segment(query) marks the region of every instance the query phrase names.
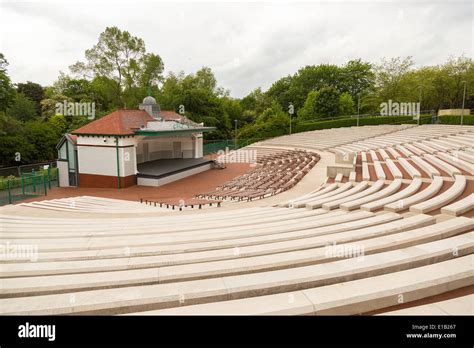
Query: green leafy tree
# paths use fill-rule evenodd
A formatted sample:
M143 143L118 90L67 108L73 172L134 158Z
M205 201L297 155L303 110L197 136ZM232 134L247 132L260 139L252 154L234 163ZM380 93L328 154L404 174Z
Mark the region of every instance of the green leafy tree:
M7 73L8 62L2 53L0 53L0 111L5 111L13 102L15 98L15 90Z
M353 100L351 96L348 92L345 92L340 95L339 100L339 115L353 115L355 112L355 105Z
M143 89L160 80L164 67L162 60L157 54L147 54L144 41L140 38L132 35L127 31L123 31L116 27L107 27L104 32L100 34L98 43L85 52L86 62L78 62L70 67L72 72L89 78L100 76L106 77L115 82L115 89L121 100L125 90L129 103L131 95L137 99L137 91L132 89L139 88ZM134 100L134 104L138 104L139 100Z
M27 121L35 119L37 116L36 106L35 103L26 97L21 93L17 93L15 99L13 103L7 110L7 114L21 121Z
M19 83L15 86L17 86L17 91L22 94L35 103L37 114L41 114L41 100L45 99L45 94L44 89L40 84L29 81L25 82L27 83Z
M319 90L315 98L314 105L314 109L315 115L321 118L332 117L339 115L339 102L340 94L335 87L324 87Z
M298 116L298 121L306 121L311 120L316 118L315 107L315 101L318 93L315 91L310 91L307 96L306 100L303 107L299 109L297 114Z

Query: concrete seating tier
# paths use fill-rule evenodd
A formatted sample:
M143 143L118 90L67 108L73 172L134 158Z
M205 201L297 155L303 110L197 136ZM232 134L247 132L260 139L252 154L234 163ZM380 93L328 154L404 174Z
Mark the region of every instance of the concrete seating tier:
M281 152L266 155L259 159L260 165L249 172L239 176L219 186L213 191L197 194L195 198L203 198L221 200L226 200L251 201L254 199L260 199L280 193L289 189L296 185L316 164L320 158L318 154L305 151L294 150Z
M182 304L189 305L229 300L296 291L374 277L392 272L402 271L462 257L471 254L474 250L474 233L471 232L400 249L385 251L363 256L358 263L353 258L307 266L245 274L241 274L176 282L82 291L0 299L0 314L56 315L61 314L116 314L176 307ZM161 275L155 273L154 279L160 281ZM466 277L466 267L462 267L463 273ZM472 269L468 269L468 274L472 275ZM458 250L455 257L453 249ZM172 270L165 278L172 275ZM80 277L75 278L80 284ZM226 270L215 270L222 273Z
M474 311L474 294L463 296L452 299L416 306L408 308L381 313L383 315L415 315L419 316L436 315L471 315Z
M449 205L442 208L441 209L441 213L457 216L474 209L474 193L471 193L471 194L460 200L454 203Z
M466 180L465 176L461 175L455 175L455 181L453 185L447 190L439 195L436 196L417 204L411 206L410 209L411 212L421 213L425 213L441 208L449 203L458 197L463 193L466 186Z
M402 182L399 178L394 180L388 186L378 192L368 195L364 196L364 197L347 202L340 205L340 208L347 211L353 210L359 208L361 205L387 197L391 195L400 189Z
M394 309L402 297L405 304L473 285L474 221L470 216L474 207L471 178L474 161L474 128L446 125L386 125L342 128L295 134L272 139L251 145L257 152L258 167L199 198L226 199L236 201L215 211L186 211L176 214L134 202L85 197L51 200L0 211L0 240L6 252L0 254L0 314L40 315L85 314L147 314L151 315L204 314L310 314L314 315L357 314ZM319 179L311 186L314 174L332 163L329 157L340 153L352 155L343 166L334 168L330 178ZM283 199L272 197L257 203L244 203L256 198L265 198L292 188L321 159L322 164L294 191L285 192ZM15 254L9 247L34 246L33 253ZM458 314L461 301L453 299L452 312ZM138 216L124 219L116 214L131 212ZM66 218L59 214L75 211ZM313 149L326 152L316 154Z
M213 303L200 304L167 309L131 313L138 315L358 315L400 304L400 294L403 294L403 303L408 303L424 298L428 290L434 295L458 289L472 284L473 278L472 272L466 271L467 267L474 262L474 257L470 255L464 257L413 269L357 280L314 288L270 295ZM472 315L473 311L472 306L473 294L438 304L412 307L403 310L387 312L388 315L441 315L445 314Z

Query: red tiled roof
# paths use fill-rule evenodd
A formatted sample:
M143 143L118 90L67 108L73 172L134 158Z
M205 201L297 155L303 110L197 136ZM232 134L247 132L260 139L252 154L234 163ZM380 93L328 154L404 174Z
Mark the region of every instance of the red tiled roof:
M147 122L155 119L145 111L141 110L117 110L101 118L91 122L73 131L72 134L89 134L112 135L130 135L134 134L134 129L139 129L142 125L146 126Z

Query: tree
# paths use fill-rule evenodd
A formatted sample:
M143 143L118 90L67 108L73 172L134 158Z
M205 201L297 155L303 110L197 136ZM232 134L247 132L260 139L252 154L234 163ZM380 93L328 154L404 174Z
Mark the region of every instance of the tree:
M37 114L41 114L41 100L44 99L45 95L43 87L40 84L29 81L25 82L27 83L18 83L17 86L17 91L22 94L35 103Z
M17 93L15 99L13 103L7 110L7 114L21 121L27 121L35 119L37 116L36 106L34 102L27 98L21 93Z
M362 62L361 59L357 59L350 61L342 67L341 72L341 82L342 86L341 91L348 92L351 96L353 100L356 100L360 94L364 91L369 89L373 87L374 79L374 74L372 70L372 65L367 62Z
M2 53L0 53L0 111L5 111L13 102L15 98L15 90L7 73L8 62Z
M56 114L48 119L48 124L52 130L56 133L57 137L59 138L66 132L68 125L68 121L67 123L66 117L60 114Z
M319 90L316 96L314 104L314 109L315 115L322 118L338 116L339 112L339 102L340 94L335 87L324 87Z
M315 109L315 101L318 93L315 91L310 91L307 96L306 100L303 107L299 109L297 114L298 116L298 121L306 121L311 120L316 118Z
M339 100L339 115L353 115L355 111L355 107L354 102L351 96L348 92L345 92L340 95Z
M78 62L70 67L71 71L84 77L91 78L101 76L105 77L115 82L118 95L122 100L122 94L127 89L129 97L135 93L132 89L137 88L146 88L152 84L156 84L160 80L164 67L162 60L157 54L146 54L144 41L140 38L133 36L127 31L123 31L116 27L107 27L104 32L100 34L98 43L85 52L86 62Z

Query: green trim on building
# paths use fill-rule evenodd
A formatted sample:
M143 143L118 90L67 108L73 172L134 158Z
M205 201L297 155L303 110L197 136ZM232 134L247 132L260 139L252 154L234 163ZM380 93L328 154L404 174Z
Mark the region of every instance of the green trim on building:
M201 128L183 129L178 129L161 131L143 130L139 130L135 131L136 136L137 135L148 136L168 136L176 134L185 134L200 133L213 131L217 128L213 127L205 127Z

